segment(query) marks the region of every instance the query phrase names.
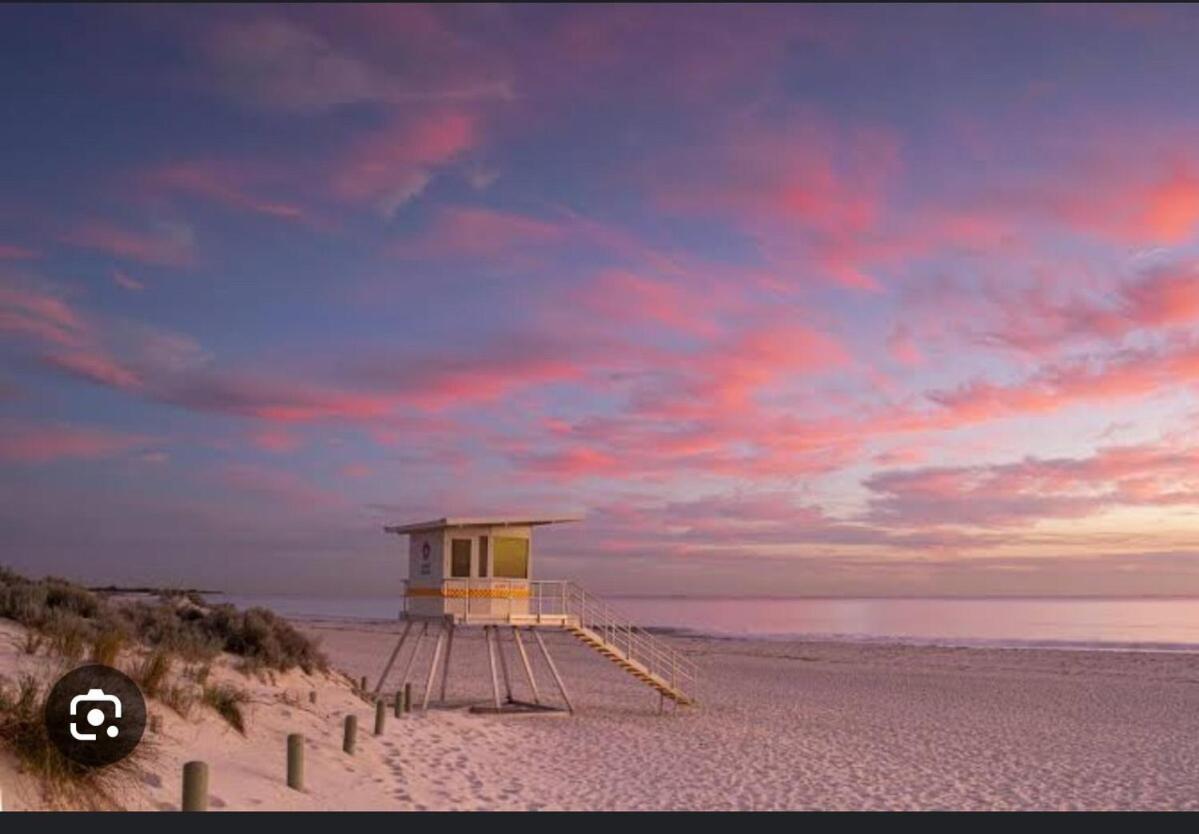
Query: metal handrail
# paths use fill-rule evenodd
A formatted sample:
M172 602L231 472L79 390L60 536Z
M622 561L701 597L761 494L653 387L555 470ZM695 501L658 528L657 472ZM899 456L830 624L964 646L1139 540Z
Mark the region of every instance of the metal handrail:
M653 673L677 686L682 681L692 682L697 678L698 668L696 662L646 630L633 624L631 619L606 602L590 594L573 582L560 581L556 582L532 583L543 586L537 590L542 591L557 585L562 601L562 613L578 616L580 624L596 632L611 646L624 654L627 659L636 660Z

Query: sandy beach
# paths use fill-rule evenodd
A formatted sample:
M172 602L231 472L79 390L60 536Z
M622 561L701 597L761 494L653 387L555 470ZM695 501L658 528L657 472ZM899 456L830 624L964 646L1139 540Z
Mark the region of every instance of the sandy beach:
M501 718L437 710L403 723L386 747L390 795L405 807L539 809L1199 809L1199 656L1193 654L937 648L870 644L671 638L702 663L701 707L659 714L656 695L567 636L550 634L550 644L579 712L572 718ZM375 678L394 638L395 625L306 622L302 629L318 637L338 667ZM482 640L463 630L456 641L447 698L458 705L491 697ZM546 670L536 670L544 694L553 692ZM528 696L522 675L513 673L517 697Z
M115 798L118 808L177 810L181 765L192 758L210 763L210 810L877 809L1199 809L1199 654L932 648L915 646L670 637L701 663L700 706L660 712L656 694L563 633L546 632L549 645L577 709L576 715L497 716L470 713L467 705L490 701L492 685L479 632L458 631L445 705L388 721L382 736L372 735L374 708L355 692L350 678L376 677L395 640L396 623L298 622L298 627L320 640L335 670L245 675L226 657L213 663L213 677L247 692L245 735L203 707L182 716L158 700L150 704L162 727L145 737L134 774ZM22 654L23 630L9 621L0 623L0 674L11 681L30 673L52 680L59 672L52 658ZM0 755L0 784L7 810L53 807L12 760ZM307 737L305 791L288 790L283 781L286 735L298 731ZM358 751L351 757L341 751L342 723L348 713L359 716ZM516 698L531 696L510 642L505 643ZM558 700L548 670L536 655L533 663L543 700ZM412 672L418 697L424 689L429 642ZM399 664L387 691L399 684Z

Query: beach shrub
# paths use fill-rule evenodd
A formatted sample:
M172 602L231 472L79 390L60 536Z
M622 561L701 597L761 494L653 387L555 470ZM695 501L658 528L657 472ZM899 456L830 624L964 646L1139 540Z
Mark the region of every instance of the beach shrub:
M207 683L211 670L210 664L205 663L203 664L189 666L184 669L184 675L191 680L202 687Z
M90 658L93 662L109 666L114 668L126 639L122 631L115 629L106 629L92 637Z
M68 663L74 663L81 659L89 642L91 628L88 622L81 616L65 609L52 609L39 628L46 637L52 650Z
M205 607L207 603L203 596L197 592L173 589L167 589L160 592L159 596L161 600L177 605L182 602L201 608Z
M147 655L131 672L130 677L136 681L143 694L147 697L158 697L163 688L172 666L172 660L170 654L162 649L156 649Z
M199 696L195 687L184 684L173 684L162 688L159 699L183 718L188 718Z
M245 731L245 722L241 706L249 701L249 695L245 691L228 684L218 684L203 687L202 698L203 702L212 708L228 722L235 730L244 735Z
M59 578L29 580L7 569L0 569L0 617L11 619L45 636L50 647L70 661L79 660L88 648L115 661L124 643L139 641L190 661L208 661L222 651L244 658L250 666L285 672L297 667L308 673L329 668L326 659L319 649L319 645L269 610L255 607L242 612L228 604L208 606L198 593L178 591L162 591L154 601L116 601Z
M36 655L43 646L45 642L45 637L31 629L26 629L22 646L23 652L28 655Z
M120 608L130 630L136 637L150 645L163 648L187 660L198 661L211 659L223 649L221 642L203 627L204 612L191 609L180 609L169 603L160 602L153 604L142 602L131 602Z

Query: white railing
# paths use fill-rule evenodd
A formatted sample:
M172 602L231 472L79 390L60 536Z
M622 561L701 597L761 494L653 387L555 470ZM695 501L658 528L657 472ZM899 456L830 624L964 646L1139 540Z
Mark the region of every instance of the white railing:
M580 624L600 636L608 645L624 655L628 659L637 661L650 672L682 691L692 691L698 675L698 667L695 661L680 652L663 639L636 625L625 615L600 598L588 593L577 584L567 581L530 583L540 587L535 589L533 601L540 611L547 601L559 603L564 613L578 618Z
M590 630L625 658L635 661L676 689L690 692L698 676L697 664L661 638L638 626L603 600L589 593L573 582L490 578L455 578L443 580L440 590L445 612L469 618L475 616L524 623L555 625L577 624ZM403 612L407 614L409 598L406 584Z

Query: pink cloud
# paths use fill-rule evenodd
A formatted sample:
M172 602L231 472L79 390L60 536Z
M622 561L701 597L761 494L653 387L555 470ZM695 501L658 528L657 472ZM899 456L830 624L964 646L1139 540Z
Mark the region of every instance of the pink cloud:
M564 479L570 479L608 474L619 475L627 471L627 467L615 456L584 446L575 446L557 452L526 454L519 455L518 459L526 470L537 475L550 475Z
M923 355L919 348L908 327L901 324L893 328L887 339L887 348L893 360L903 365L910 366L915 366L923 363Z
M1194 238L1199 229L1199 163L1191 153L1189 140L1165 144L1158 138L1105 129L1096 136L1088 155L1059 164L1049 176L1041 172L1023 181L1017 173L1006 178L1005 184L966 198L966 211L1008 223L1029 237L1044 233L1047 223L1119 245L1180 245Z
M336 165L331 184L335 196L347 202L373 204L384 216L391 216L400 207L420 194L439 168L455 160L478 143L477 119L468 113L451 110L442 110L402 119L385 129L366 135L354 143Z
M726 312L733 312L735 301L727 290L714 282L690 281L668 281L632 270L612 268L599 271L588 284L576 293L572 302L604 323L605 327L637 324L658 325L672 332L699 337L713 337L719 333L715 320L720 300L728 301Z
M438 211L429 225L414 237L396 244L392 249L393 254L407 258L455 260L461 259L480 260L525 253L529 250L562 245L569 239L568 231L562 225L519 214L476 207L450 207Z
M163 224L149 231L135 230L120 226L110 221L98 219L82 223L62 237L64 242L83 248L97 250L122 259L134 261L153 266L186 267L194 265L196 261L194 242L190 228L177 224Z
M40 257L38 252L24 247L15 245L0 243L0 260L31 260Z
M1199 263L1190 261L1171 264L1151 270L1144 278L1124 287L1120 295L1121 306L1120 313L1135 327L1161 327L1199 323Z
M1199 504L1199 449L1146 443L1146 445L1102 448L1089 458L1028 459L1015 463L984 466L942 467L884 472L869 477L864 484L874 493L870 517L876 521L897 522L910 525L943 524L1011 525L1043 519L1081 517L1100 513L1117 506Z
M45 463L70 459L93 459L113 457L154 441L150 438L106 430L55 424L35 425L7 424L0 433L0 459L21 463Z
M174 194L214 202L232 209L288 220L305 220L305 211L292 202L267 198L253 193L254 189L261 189L266 181L285 179L281 174L265 166L209 160L192 160L162 165L148 170L138 176L140 185L151 192Z
M844 134L811 120L769 128L743 120L736 128L709 145L660 165L669 180L658 184L654 201L668 211L725 218L749 233L773 265L815 260L834 281L857 289L876 289L878 283L869 273L869 261L883 213L887 189L898 169L898 147L894 138L878 131L848 131Z
M60 347L71 348L78 347L82 340L83 323L77 314L59 297L43 290L0 283L0 332L33 339Z
M292 433L275 429L267 429L253 433L250 437L250 442L258 449L269 452L279 454L292 452L299 448L301 439Z
M161 380L150 394L155 399L200 412L221 413L255 418L272 423L301 423L334 420L367 421L388 415L397 401L390 395L344 390L301 381L228 373L216 373L207 371Z
M143 383L138 374L113 357L102 352L90 353L83 350L66 352L51 352L43 355L42 360L45 364L71 376L101 385L117 389L134 390L141 388Z
M69 376L114 389L148 393L151 378L165 369L175 370L197 361L198 347L187 337L117 321L98 320L77 310L58 294L43 288L0 282L0 333L16 337L25 342L42 365Z
M223 20L201 33L200 50L208 64L205 80L236 101L254 108L312 115L355 104L387 105L397 108L433 102L462 102L512 99L511 83L503 74L505 67L478 40L464 37L441 22L441 12L397 5L342 5L335 7L291 10L240 21ZM397 52L404 60L404 72L393 72Z
M145 287L144 283L134 278L125 271L120 269L113 269L111 273L111 277L114 284L122 289L134 292L142 291Z
M1161 350L1122 351L1098 361L1070 361L1042 366L1032 377L1017 383L996 384L983 380L975 380L948 391L930 393L929 398L944 408L937 420L965 424L1020 414L1046 413L1084 403L1143 396L1181 384L1192 385L1199 380L1199 348L1186 343Z

